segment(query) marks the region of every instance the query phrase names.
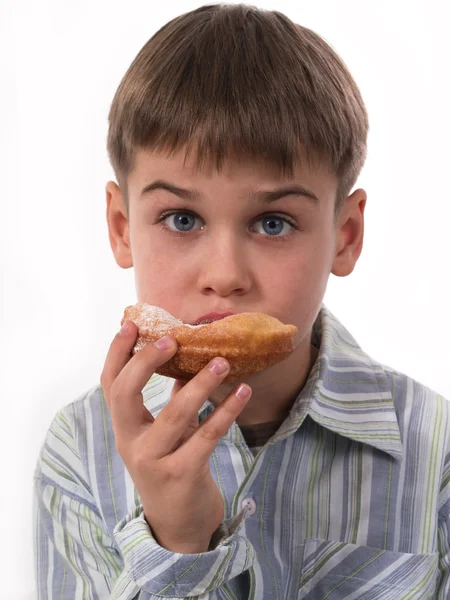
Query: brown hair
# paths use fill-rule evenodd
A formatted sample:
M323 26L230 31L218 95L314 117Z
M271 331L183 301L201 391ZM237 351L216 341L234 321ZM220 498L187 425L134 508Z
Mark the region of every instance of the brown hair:
M280 12L263 10L246 4L235 5L218 4L204 6L173 19L160 29L144 46L133 61L118 87L110 109L107 145L108 153L128 210L127 176L132 171L136 149L168 150L169 154L182 148L186 148L186 158L195 146L197 169L215 160L215 167L220 172L224 159L232 156L250 159L266 159L291 179L296 164L326 164L338 178L336 214L354 185L365 162L368 127L367 113L358 88L342 59L318 34L293 22Z

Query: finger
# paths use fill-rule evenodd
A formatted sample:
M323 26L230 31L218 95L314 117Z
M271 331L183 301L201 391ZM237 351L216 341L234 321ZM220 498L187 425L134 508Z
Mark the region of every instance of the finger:
M112 342L106 357L103 370L100 379L108 409L110 406L110 393L111 387L117 377L127 363L132 358L131 352L136 340L138 331L137 327L134 322L128 321L128 328L123 332L123 328L117 333Z
M198 423L198 412L208 397L224 380L230 369L229 363L224 358L216 357L193 378L180 388L180 384L175 384L170 400L159 413L153 425L149 451L156 458L160 458L166 455L179 445L180 441L190 428L189 435L192 435L192 426L196 418ZM219 373L215 370L216 363L224 366L225 370Z
M143 402L142 391L157 368L169 360L177 352L177 343L173 337L167 336L171 343L171 347L160 349L154 343L147 345L135 354L125 365L115 379L110 390L110 409L112 421L116 436L127 437L137 435L142 425L148 425L150 416Z
M190 457L190 464L193 457L200 462L197 464L205 464L209 459L220 439L226 434L249 400L253 391L247 384L240 384L234 388L230 394L225 399L202 423L194 434L180 447L179 452L183 452L186 457Z
M185 380L175 379L175 381L172 390L172 395L176 394L179 391L189 382Z
M191 419L188 423L186 428L178 443L174 448L174 450L191 436L195 432L198 427L198 412L193 414ZM171 398L182 389L188 382L185 380L176 380L174 385L172 389Z
M183 442L191 436L198 427L198 412L192 414L192 418L188 423L186 429L180 439L178 445L182 444ZM170 399L182 389L183 389L188 382L187 380L175 380L175 383L173 387Z

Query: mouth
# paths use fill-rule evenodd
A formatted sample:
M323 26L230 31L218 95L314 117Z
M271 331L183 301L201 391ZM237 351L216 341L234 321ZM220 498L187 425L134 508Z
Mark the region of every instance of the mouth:
M202 325L211 323L229 316L233 315L233 313L231 312L228 312L224 313L209 313L200 317L193 325L197 326L198 325Z

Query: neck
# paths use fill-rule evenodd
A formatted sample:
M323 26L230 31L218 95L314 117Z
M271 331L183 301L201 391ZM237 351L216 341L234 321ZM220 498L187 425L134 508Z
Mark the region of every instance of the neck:
M300 343L287 359L243 380L252 388L252 396L236 421L240 425L250 425L272 421L282 421L287 417L298 394L305 384L318 355L318 350L311 345L311 332ZM220 386L210 397L211 402L216 406L221 402L240 381Z

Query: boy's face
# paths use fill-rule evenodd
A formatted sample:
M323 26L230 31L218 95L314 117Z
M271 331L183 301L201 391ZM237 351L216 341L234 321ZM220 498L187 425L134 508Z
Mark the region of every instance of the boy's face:
M297 169L293 180L280 178L274 169L266 164L228 161L221 175L214 170L197 172L192 157L183 166L184 152L169 157L164 154L143 150L138 153L134 170L129 174L129 222L118 186L113 181L107 184L107 214L111 245L117 262L123 268L134 267L138 301L160 306L184 322L193 324L203 315L212 312L263 312L275 317L287 324L294 324L299 331L296 341L301 346L309 345L312 326L320 309L330 272L342 277L351 273L361 251L363 234L363 216L366 197L364 190L358 189L345 201L336 223L334 219L334 201L338 180L325 169ZM262 195L276 189L303 187L315 196L316 200L297 193L290 193L268 203L261 200ZM180 196L159 186L163 181L171 186L190 191ZM143 189L158 182L154 189L143 194ZM163 220L163 212L176 212Z

